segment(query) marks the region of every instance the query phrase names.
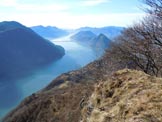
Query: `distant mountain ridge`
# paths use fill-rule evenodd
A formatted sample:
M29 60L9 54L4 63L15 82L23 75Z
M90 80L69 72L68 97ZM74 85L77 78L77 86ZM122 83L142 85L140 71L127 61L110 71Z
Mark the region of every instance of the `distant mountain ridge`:
M103 34L101 34L99 35L92 40L91 41L91 47L94 49L98 56L99 54L99 56L103 55L103 54L107 48L109 48L111 40Z
M124 30L124 27L112 26L109 26L105 27L98 28L90 27L82 27L76 30L79 31L90 31L97 35L99 35L101 33L105 35L109 38L112 39L117 36L121 34L120 33Z
M79 32L72 36L71 37L73 40L77 42L86 46L89 46L93 49L97 56L101 56L109 46L109 44L111 41L107 36L101 33L97 36L97 35L90 31L79 31Z
M79 32L72 36L71 35L71 39L74 39L72 40L77 41L83 43L87 43L91 40L95 38L96 36L93 32L89 31L79 31Z
M34 68L38 66L42 66L43 65L57 60L63 56L65 52L63 48L60 46L55 45L49 41L36 34L35 32L19 23L14 21L5 21L0 23L0 68L1 66L0 73L0 78L7 77L14 77L13 73L14 74L20 73L26 70L29 70Z
M92 43L92 46L96 46L97 48L99 42L101 44L102 43L103 50L104 49L105 49L109 47L109 43L111 40L103 34L101 34L99 35L93 39L91 43Z
M18 28L28 29L25 27L25 26L15 21L9 21L11 22L7 21L2 21L4 22L0 22L0 32L3 32L11 30Z
M54 26L45 26L40 25L31 27L30 28L41 36L45 37L43 38L52 39L57 38L68 35L69 34L72 32L77 32L77 33L81 31L90 31L96 35L99 35L101 33L105 35L109 38L112 39L117 36L121 34L120 33L124 30L124 27L113 26L99 27L98 28L92 27L83 27L76 29L72 30L68 29L67 30L58 28Z
M62 29L52 26L47 26L37 25L39 26L34 26L30 28L41 36L48 39L52 39L57 38L68 35L69 34L67 30Z
M103 53L109 46L110 40L114 41L112 40L116 37L119 36L124 29L124 27L110 26L96 28L94 27L83 27L76 29L72 30L68 30L60 29L56 27L48 26L45 27L40 25L41 26L35 26L31 27L35 32L42 36L46 38L52 39L57 38L59 38L66 35L76 33L70 37L72 40L77 42L85 46L91 46L95 52L95 53L99 53L98 52L100 53L96 55L104 54ZM101 37L105 37L106 38L101 38Z

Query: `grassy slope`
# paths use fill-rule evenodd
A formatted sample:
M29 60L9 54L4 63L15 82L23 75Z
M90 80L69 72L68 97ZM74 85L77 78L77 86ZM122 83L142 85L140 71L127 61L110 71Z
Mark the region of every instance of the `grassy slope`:
M130 70L124 69L126 70L121 70L115 73L109 78L105 81L98 84L96 86L95 90L87 103L87 104L82 111L83 118L83 122L161 122L162 120L162 89L162 79L151 76L148 75L140 71Z

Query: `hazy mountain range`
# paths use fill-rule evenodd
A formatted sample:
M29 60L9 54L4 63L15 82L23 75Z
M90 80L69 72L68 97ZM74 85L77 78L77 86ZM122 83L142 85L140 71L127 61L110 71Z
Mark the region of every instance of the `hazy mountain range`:
M70 31L51 26L43 27L45 26L34 26L30 28L28 28L18 22L12 21L8 22L6 21L0 23L0 56L1 54L0 61L1 59L0 65L2 70L0 72L0 77L4 77L11 73L7 73L10 72L15 72L23 70L29 69L38 65L47 64L45 63L50 62L56 60L60 58L64 55L64 50L61 46L57 46L52 43L44 38L50 38L50 39L62 37L68 35ZM88 45L92 47L95 51L102 52L108 47L110 40L111 39L116 36L119 35L124 28L122 27L117 27L112 26L108 27L98 28L86 27L80 28L72 31L70 32L77 33L71 37L73 40L77 40L78 42L82 42L86 45Z
M67 37L71 42L66 43L62 42L65 45L69 45L73 44L71 48L78 48L68 53L74 53L80 55L75 59L74 59L76 63L82 62L86 62L87 58L96 59L96 55L101 56L105 50L109 47L110 40L105 34L92 32L93 30L85 30L80 29L72 30L68 30L60 29L56 27L48 26L47 27L39 26L32 27L32 29L25 26L17 22L13 21L5 21L0 23L0 68L1 66L0 73L0 83L1 87L0 92L1 90L0 98L4 100L0 100L0 108L7 108L11 106L16 104L16 103L20 98L22 93L18 90L22 88L17 87L17 81L25 82L22 79L30 78L33 79L34 74L31 73L35 72L40 70L38 68L42 69L42 68L50 66L50 62L51 63L57 64L59 62L61 66L65 63L69 66L67 57L72 54L64 55L65 53L64 48L60 46L55 45L52 39L58 38L58 40L66 41ZM63 69L66 69L66 67L54 67L56 72ZM63 62L60 63L60 60L56 62L55 61L63 57L64 57ZM4 111L0 111L0 115L2 115ZM75 67L73 63L70 67ZM10 99L14 99L11 104ZM47 39L51 39L51 42L47 40ZM80 47L84 47L82 51ZM91 57L87 57L87 55L93 56ZM64 38L60 38L60 37L67 36ZM70 38L70 35L74 35ZM10 89L10 91L7 90ZM67 54L67 49L66 53ZM33 86L36 87L38 86Z
M98 55L102 55L106 48L108 48L111 39L112 41L113 39L113 38L121 34L122 30L124 30L124 27L109 26L105 27L98 28L88 27L82 27L78 29L70 30L61 29L53 26L44 26L40 25L38 26L34 26L30 28L35 31L37 33L45 38L52 39L59 38L65 36L69 34L72 34L71 39L77 42L86 46L90 46L95 52Z
M101 33L98 35L97 35L90 31L79 31L79 32L72 36L71 37L73 40L77 42L86 46L90 46L94 51L96 55L101 56L103 55L104 51L108 48L110 44L109 44L111 41L107 36Z
M12 76L12 74L19 73L26 70L42 65L43 65L56 60L60 58L64 55L64 49L60 46L55 45L49 41L43 38L30 29L19 23L14 21L10 21L10 22L5 21L0 23L0 68L1 66L0 73L0 78Z
M52 39L57 38L68 35L70 33L66 30L62 29L52 26L44 26L40 25L38 26L34 26L30 28L41 36L48 39Z
M35 26L31 27L31 29L40 35L45 38L52 39L57 38L68 35L70 33L76 33L84 31L86 35L84 36L86 36L89 31L89 35L93 34L92 33L96 35L102 34L101 33L105 35L109 38L112 39L120 34L121 32L124 28L124 27L109 26L105 27L98 28L90 27L82 27L77 29L71 30L66 29L62 29L52 26L47 26L37 25L39 26Z
M81 43L87 44L91 41L90 40L94 39L97 35L90 31L80 31L77 33L72 36L71 35L71 39L74 39L72 40L77 41Z
M91 27L83 27L76 29L72 30L68 30L62 29L56 27L50 26L43 26L39 25L41 26L34 26L30 28L35 31L37 33L45 38L48 38L53 39L65 36L69 34L72 34L71 39L77 42L86 46L91 46L97 55L102 55L106 48L108 48L110 41L111 40L112 40L116 37L121 34L121 33L124 29L124 27L110 26L97 28Z
M96 28L90 27L83 27L76 30L79 31L90 31L97 35L101 34L101 33L105 35L109 38L112 39L117 36L120 35L121 31L124 30L124 27L111 26L107 26L107 27Z
M99 35L90 41L91 45L91 46L94 50L98 56L102 56L106 49L110 46L111 40L103 34L101 34Z

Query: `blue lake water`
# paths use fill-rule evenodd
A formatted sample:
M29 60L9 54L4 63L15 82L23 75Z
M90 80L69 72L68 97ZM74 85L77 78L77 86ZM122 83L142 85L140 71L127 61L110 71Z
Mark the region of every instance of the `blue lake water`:
M5 83L0 82L0 119L17 105L26 97L30 95L34 92L38 91L46 86L55 78L61 74L72 70L78 69L82 67L96 59L96 54L89 48L79 44L75 42L70 41L70 39L68 35L67 37L51 40L55 44L63 46L65 48L66 54L59 60L46 66L42 67L27 74L25 76L18 79L4 79L7 80Z

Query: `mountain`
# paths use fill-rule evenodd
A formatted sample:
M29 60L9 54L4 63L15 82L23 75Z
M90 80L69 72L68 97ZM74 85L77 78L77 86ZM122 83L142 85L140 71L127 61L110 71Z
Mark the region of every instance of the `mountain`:
M104 34L101 34L97 36L97 37L90 41L92 41L91 44L92 42L92 46L96 46L94 47L99 48L105 49L109 47L109 44L111 40L107 38Z
M19 23L14 21L5 21L0 23L0 68L1 66L0 73L0 78L6 78L13 77L17 75L19 75L24 71L32 69L36 67L44 65L57 60L61 58L64 54L64 49L60 46L55 45L47 40L38 35L30 29Z
M162 105L161 103L162 99L161 94L162 96L162 78L157 78L157 77L148 75L141 71L124 69L127 65L117 61L118 60L113 60L113 55L108 54L97 60L78 70L65 73L61 75L55 79L46 87L40 91L26 98L14 109L4 118L3 122L56 122L125 122L161 122ZM103 36L101 34L100 38Z
M5 117L3 122L18 122L28 122L26 121L35 122L125 122L161 122L162 120L161 115L162 111L162 107L161 100L162 102L162 97L158 97L162 95L162 78L157 78L146 74L140 71L124 69L116 72L109 76L104 76L99 71L101 67L94 68L95 64L93 63L84 68L80 70L70 72L62 75L55 79L51 84L41 91L32 95L27 98L15 109Z
M56 28L58 27L47 26L45 27L40 25L38 26L34 26L30 28L41 36L48 39L52 39L57 38L68 35L69 34L68 31L62 29Z
M111 41L111 40L104 35L105 34L101 34L99 35L90 41L90 44L92 48L97 54L98 55L100 56L103 55L103 54L107 48L108 48Z
M0 33L8 31L13 30L17 28L27 29L28 28L24 28L26 27L17 22L13 21L9 22L10 21L3 21L5 22L0 22Z
M111 26L107 26L107 27L96 28L90 27L83 27L76 30L79 31L90 31L97 35L99 35L101 33L107 36L108 38L113 39L113 38L118 36L118 34L119 36L122 31L123 29L124 31L124 27Z
M112 41L103 34L99 34L97 37L93 32L89 31L81 31L77 33L71 37L71 38L77 42L79 42L79 43L84 45L89 46L93 49L96 54L96 55L100 57L105 51L109 46L109 43Z
M93 33L93 35L96 34L94 35L99 35L101 33L108 37L108 38L112 39L117 36L120 35L121 31L124 30L124 27L111 26L107 26L107 27L96 28L90 27L82 27L78 29L71 31L74 32L78 32L76 33L80 35L77 36L80 36L84 34L87 36L89 32L90 36ZM39 34L39 35L45 37L43 38L52 39L57 38L68 35L69 33L70 35L71 30L66 30L51 26L45 26L47 27L40 25L39 26L35 26L31 27L32 30ZM91 31L92 33L90 33ZM76 38L77 40L77 37Z
M93 32L89 31L79 31L79 32L72 36L71 35L71 39L75 40L76 41L84 44L86 42L87 43L91 40L95 38L96 36Z

